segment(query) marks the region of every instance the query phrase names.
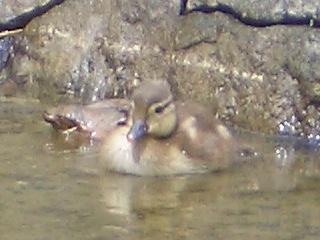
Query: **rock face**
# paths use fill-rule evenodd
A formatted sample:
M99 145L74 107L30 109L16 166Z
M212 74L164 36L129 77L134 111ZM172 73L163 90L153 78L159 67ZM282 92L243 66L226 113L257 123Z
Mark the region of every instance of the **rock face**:
M8 61L10 54L10 49L12 46L12 44L13 42L11 38L6 38L4 39L0 39L0 71L5 67Z
M278 133L307 136L314 141L320 133L320 115L319 111L320 95L320 72L318 67L320 60L320 34L318 26L320 8L318 1L296 1L290 4L285 1L210 1L200 1L120 0L116 1L104 0L87 2L68 0L32 21L25 28L23 34L14 38L14 52L0 76L24 87L28 94L50 102L74 100L84 102L91 102L110 97L126 97L138 81L146 81L154 79L167 79L171 84L177 98L187 99L191 98L204 104L220 118L234 126L266 133ZM260 2L270 7L262 15Z
M16 29L20 27L23 27L33 18L42 14L54 6L63 2L65 0L14 0L16 1L8 0L2 0L0 3L0 31Z
M209 12L218 10L232 15L239 20L249 25L264 26L280 24L284 24L319 25L320 21L319 10L320 12L320 2L316 0L298 0L294 1L280 0L246 0L242 1L234 0L189 0L185 2L182 12L202 11Z

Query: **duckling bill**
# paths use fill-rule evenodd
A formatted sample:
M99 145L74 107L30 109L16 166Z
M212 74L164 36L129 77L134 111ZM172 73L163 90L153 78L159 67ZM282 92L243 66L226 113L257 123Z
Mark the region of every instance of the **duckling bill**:
M110 170L129 174L154 176L161 175L203 173L227 167L235 161L233 156L235 144L234 140L227 128L203 107L195 103L187 102L174 101L168 83L159 81L157 82L148 82L144 83L134 91L132 98L130 115L126 124L115 128L104 138L100 154L100 160L103 166Z

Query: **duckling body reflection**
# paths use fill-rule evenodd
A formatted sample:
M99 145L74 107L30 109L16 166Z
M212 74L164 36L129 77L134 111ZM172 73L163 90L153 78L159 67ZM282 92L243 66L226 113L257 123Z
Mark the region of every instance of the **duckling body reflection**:
M109 170L125 173L139 175L149 175L153 176L162 175L203 173L220 169L227 167L233 162L234 142L233 138L228 130L222 123L217 120L201 106L193 103L174 101L168 83L160 81L144 83L134 91L132 98L132 105L131 112L126 123L113 129L104 139L101 147L100 158L102 165Z

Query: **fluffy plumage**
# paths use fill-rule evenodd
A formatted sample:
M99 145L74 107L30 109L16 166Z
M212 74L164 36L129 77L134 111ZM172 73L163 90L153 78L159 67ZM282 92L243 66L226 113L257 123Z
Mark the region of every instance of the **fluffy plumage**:
M180 174L199 173L216 170L227 167L233 162L234 140L227 128L203 107L194 103L174 101L170 91L169 85L165 82L146 82L136 89L132 97L132 108L128 123L113 130L104 140L101 152L101 161L106 168L115 171L139 175L157 175Z

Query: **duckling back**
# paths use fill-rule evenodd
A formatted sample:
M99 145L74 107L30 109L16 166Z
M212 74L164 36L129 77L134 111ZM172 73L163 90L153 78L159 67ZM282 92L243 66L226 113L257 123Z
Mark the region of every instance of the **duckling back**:
M190 102L176 102L179 121L179 125L175 137L179 143L182 152L192 160L194 167L206 169L209 171L221 169L229 166L236 161L234 155L236 147L236 142L231 133L223 123L217 119L206 109L202 106L198 104Z

